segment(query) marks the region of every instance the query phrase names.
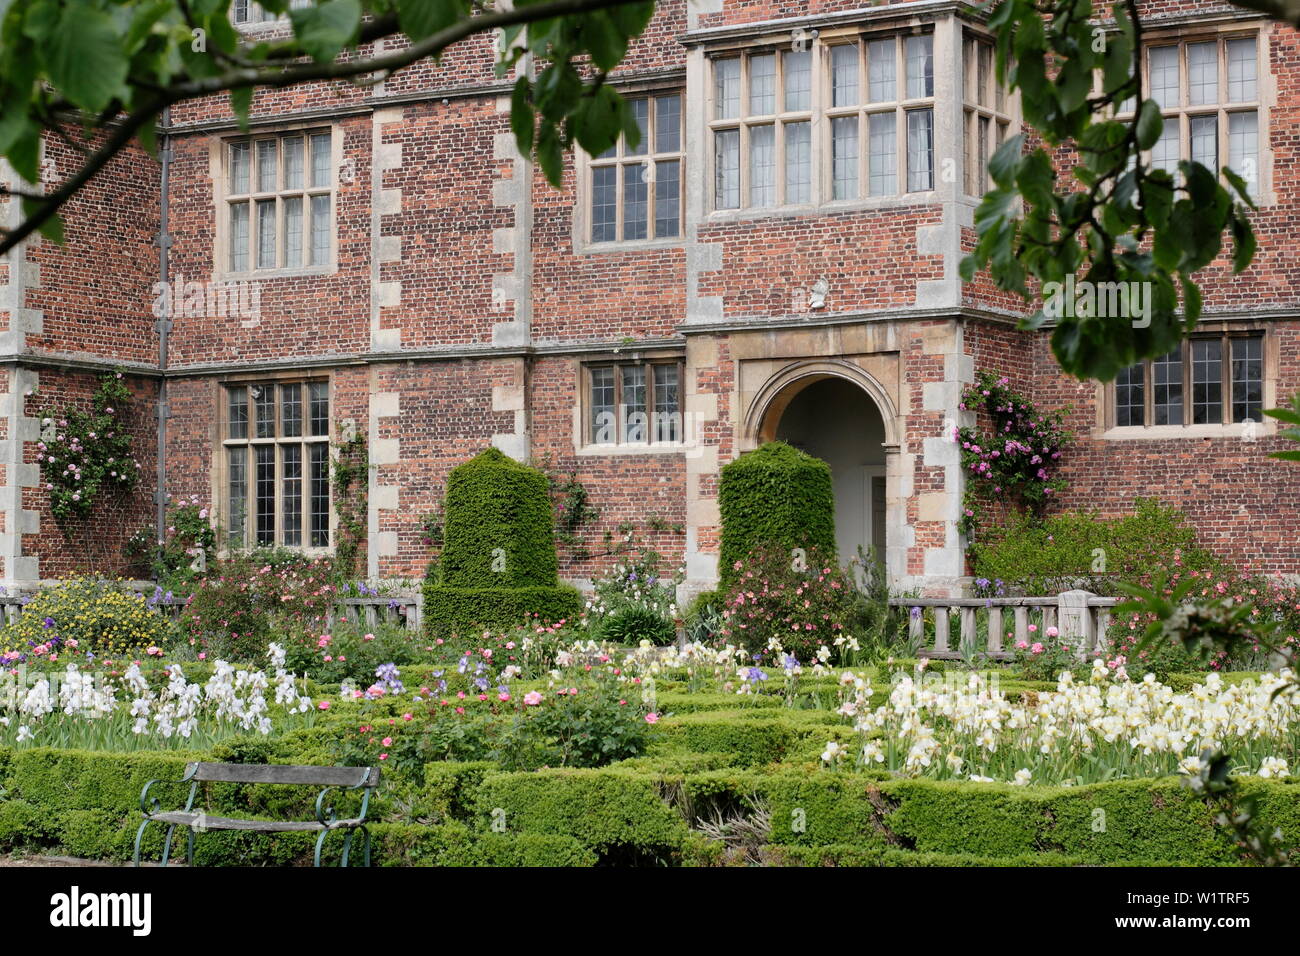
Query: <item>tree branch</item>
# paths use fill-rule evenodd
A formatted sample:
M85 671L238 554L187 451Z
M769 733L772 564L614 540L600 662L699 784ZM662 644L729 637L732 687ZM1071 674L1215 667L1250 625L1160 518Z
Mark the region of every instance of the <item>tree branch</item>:
M38 208L0 239L0 255L7 253L48 222L60 208L110 162L148 122L155 121L164 109L177 103L229 91L253 87L282 88L310 82L350 78L376 72L394 72L426 58L436 56L452 44L476 34L503 28L625 5L640 0L546 0L540 3L466 18L406 48L375 57L322 63L306 62L288 66L276 64L267 68L237 67L215 77L173 80L165 90L157 91L130 112L100 126L113 128L112 134L59 189L41 198ZM363 24L356 48L398 32L396 18L390 15ZM293 41L286 41L285 46L273 50L272 56L281 60L304 56Z

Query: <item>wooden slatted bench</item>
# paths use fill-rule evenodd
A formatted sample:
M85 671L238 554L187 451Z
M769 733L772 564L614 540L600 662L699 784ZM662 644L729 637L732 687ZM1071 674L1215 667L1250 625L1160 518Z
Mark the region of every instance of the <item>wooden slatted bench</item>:
M140 807L144 817L135 839L133 865L140 866L141 842L148 826L155 822L167 826L161 865L166 866L170 856L173 834L178 826L187 828L187 862L193 865L194 833L209 830L231 830L253 832L318 832L313 863L319 868L324 841L331 832L340 831L345 833L341 866L347 866L354 837L362 836L365 867L370 865L371 839L366 826L369 801L380 780L380 767L340 767L233 764L195 762L187 765L186 773L179 781L149 780L140 795ZM322 788L315 802L315 821L281 821L215 816L193 808L200 785L209 782L317 786ZM149 793L155 784L174 785L191 784L185 806L179 811L163 811L159 799ZM360 791L360 806L356 816L339 819L326 799L332 791Z

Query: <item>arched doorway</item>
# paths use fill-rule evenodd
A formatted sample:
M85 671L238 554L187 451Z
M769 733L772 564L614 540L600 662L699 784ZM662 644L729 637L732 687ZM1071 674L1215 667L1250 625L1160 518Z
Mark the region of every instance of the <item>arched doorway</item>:
M768 407L759 431L761 440L779 439L829 463L832 473L835 499L837 548L845 564L860 552L871 553L878 564L885 563L887 539L886 478L886 445L888 438L885 421L875 400L855 382L835 375L810 376L790 383Z

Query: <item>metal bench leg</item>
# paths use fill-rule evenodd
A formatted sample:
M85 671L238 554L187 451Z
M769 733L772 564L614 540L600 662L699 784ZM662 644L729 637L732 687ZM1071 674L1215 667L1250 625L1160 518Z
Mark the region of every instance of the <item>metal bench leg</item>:
M314 857L314 866L318 868L321 866L321 855L323 843L330 831L327 829L322 829L316 843Z
M142 840L145 830L152 821L151 819L147 818L140 824L134 841L133 864L134 867L140 867L140 860L142 844Z
M161 861L161 866L165 868L168 864L171 850L173 835L176 828L177 824L171 824L168 828L165 838L162 858Z
M364 866L368 868L371 866L371 837L368 830L364 825L359 828L364 840Z
M195 836L195 832L192 826L187 829L187 866L193 867L194 850Z
M351 847L354 838L355 830L350 828L345 835L345 839L341 858L340 867L346 868L348 864Z

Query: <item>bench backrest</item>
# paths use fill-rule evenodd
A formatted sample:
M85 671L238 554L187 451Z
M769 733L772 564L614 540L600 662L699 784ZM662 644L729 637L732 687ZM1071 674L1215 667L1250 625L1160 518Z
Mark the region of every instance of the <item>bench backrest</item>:
M280 765L230 764L199 762L191 765L187 776L190 780L204 782L224 782L258 784L275 784L353 787L361 786L372 788L379 786L380 767L347 767Z

